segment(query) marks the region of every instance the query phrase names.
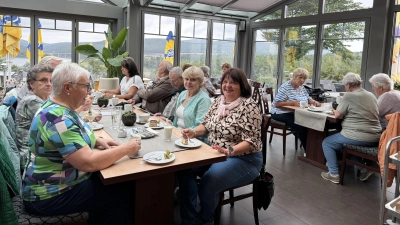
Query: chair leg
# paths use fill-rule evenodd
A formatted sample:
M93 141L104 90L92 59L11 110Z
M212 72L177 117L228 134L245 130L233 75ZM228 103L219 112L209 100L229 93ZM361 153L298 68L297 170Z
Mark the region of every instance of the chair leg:
M340 175L339 180L339 184L342 185L343 185L343 181L345 172L346 164L347 152L346 147L343 151L342 163L340 172L339 177Z
M229 189L229 197L231 200L234 196L234 192L232 188L230 191ZM233 202L229 204L232 206L230 207L234 207L234 202Z
M298 137L297 133L294 133L295 139L295 149L297 152L298 148Z
M269 142L270 144L272 141L272 140L274 129L275 128L271 127L271 130Z
M214 225L219 225L220 223L221 212L222 206L221 202L223 201L224 197L224 192L221 192L219 197L219 201L217 207L215 211L214 218Z
M283 135L283 156L287 155L286 154L286 130L285 127L282 131Z

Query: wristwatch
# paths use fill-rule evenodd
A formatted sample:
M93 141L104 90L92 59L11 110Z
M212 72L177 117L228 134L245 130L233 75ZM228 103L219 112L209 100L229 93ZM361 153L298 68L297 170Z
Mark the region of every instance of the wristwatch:
M230 153L231 156L234 152L234 150L232 146L229 146L228 149Z

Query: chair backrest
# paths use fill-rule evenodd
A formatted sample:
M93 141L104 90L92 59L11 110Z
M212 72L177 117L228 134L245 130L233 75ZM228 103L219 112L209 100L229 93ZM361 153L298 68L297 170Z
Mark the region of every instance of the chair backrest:
M269 105L273 100L273 89L272 87L269 87L265 88L259 88L260 99L259 103L263 114L269 114Z
M261 134L262 147L263 161L263 167L265 167L266 161L266 146L267 136L268 124L270 117L268 115L264 114L262 116Z
M263 85L259 82L257 82L253 81L252 83L252 87L253 91L252 96L253 100L258 104L260 104L260 97L259 88Z

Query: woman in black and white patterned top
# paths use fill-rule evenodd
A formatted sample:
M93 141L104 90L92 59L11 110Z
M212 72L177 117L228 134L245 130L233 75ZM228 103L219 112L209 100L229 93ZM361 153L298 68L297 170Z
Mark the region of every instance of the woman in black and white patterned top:
M218 151L228 156L226 161L210 165L182 171L178 174L182 224L201 224L213 221L214 217L214 212L217 206L219 194L222 190L247 183L255 179L259 173L262 164L261 141L261 116L260 109L251 97L251 88L243 71L237 68L231 68L224 73L221 80L222 88L222 95L214 101L204 119L204 122L192 130L185 128L182 132L184 136L194 137L209 134L209 141L212 147ZM196 211L197 203L197 195L199 196L201 209L200 211ZM197 175L202 177L200 184L197 186L196 179Z

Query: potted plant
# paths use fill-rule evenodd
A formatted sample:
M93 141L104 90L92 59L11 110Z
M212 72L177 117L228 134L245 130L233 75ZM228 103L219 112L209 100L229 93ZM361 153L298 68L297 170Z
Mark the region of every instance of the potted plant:
M125 126L133 126L136 121L136 113L135 113L132 111L125 111L122 115L122 121Z
M89 58L97 58L101 60L104 64L107 70L107 77L110 78L118 77L120 80L122 75L121 68L121 63L123 59L129 55L129 53L125 51L121 51L120 49L126 41L128 28L123 28L114 38L109 25L108 30L105 34L106 40L108 43L107 47L103 47L102 52L100 52L90 44L81 45L74 47L77 52L86 56Z
M102 96L97 99L97 103L99 107L104 107L102 106L106 107L108 105L109 99L106 95L104 95Z

